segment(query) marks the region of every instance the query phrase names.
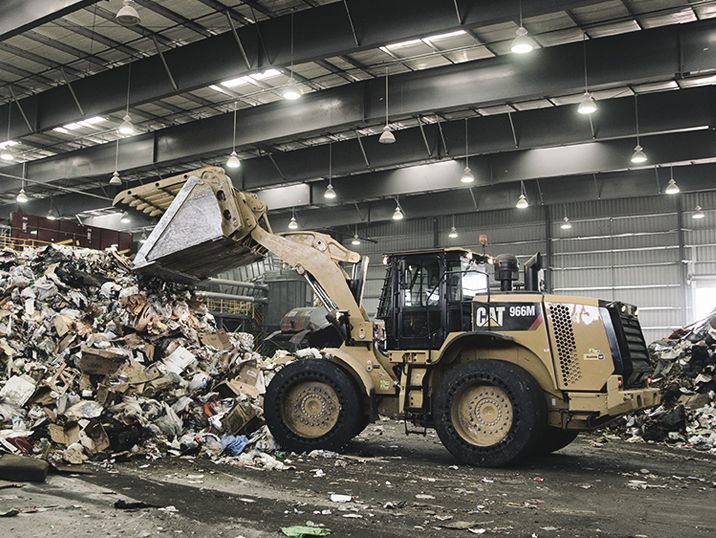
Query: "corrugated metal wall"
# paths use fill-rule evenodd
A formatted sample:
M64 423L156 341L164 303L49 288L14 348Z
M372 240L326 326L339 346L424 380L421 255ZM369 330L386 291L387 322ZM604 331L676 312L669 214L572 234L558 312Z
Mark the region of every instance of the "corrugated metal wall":
M545 264L551 268L551 285L557 293L622 300L639 306L641 322L648 342L666 335L673 329L690 322L694 282L707 282L716 288L716 210L706 210L706 219L692 220L693 209L698 204L705 208L716 208L716 192L676 197L658 196L634 199L604 200L530 208L524 211L506 210L455 216L454 223L460 235L455 241L446 236L453 223L452 217L417 219L360 226L359 236L372 238L376 243L365 241L358 247L347 246L372 257L364 301L370 314L375 312L385 273L381 259L386 252L454 245L466 246L479 251L478 239L480 232L489 235L489 253L513 252L522 263L537 250L546 255ZM571 230L561 230L563 216L568 216L572 224Z

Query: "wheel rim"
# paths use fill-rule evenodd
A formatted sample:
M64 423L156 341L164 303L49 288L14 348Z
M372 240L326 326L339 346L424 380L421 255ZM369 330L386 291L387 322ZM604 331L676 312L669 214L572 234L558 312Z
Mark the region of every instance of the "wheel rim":
M336 391L328 384L316 381L309 381L296 384L288 390L281 409L283 421L294 434L304 438L318 438L330 432L338 421L340 410L340 403Z
M508 435L513 423L513 410L511 402L506 392L499 387L487 385L476 386L472 385L461 389L452 401L451 414L452 423L457 433L467 442L473 445L484 447L496 445Z

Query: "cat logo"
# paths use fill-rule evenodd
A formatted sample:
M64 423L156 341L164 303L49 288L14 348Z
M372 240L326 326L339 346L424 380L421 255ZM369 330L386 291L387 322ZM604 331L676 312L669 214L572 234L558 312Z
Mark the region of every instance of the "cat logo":
M502 327L504 322L504 315L506 307L502 306L496 307L490 307L490 314L488 320L487 307L482 306L475 309L475 322L477 327L484 327L488 326L493 327Z

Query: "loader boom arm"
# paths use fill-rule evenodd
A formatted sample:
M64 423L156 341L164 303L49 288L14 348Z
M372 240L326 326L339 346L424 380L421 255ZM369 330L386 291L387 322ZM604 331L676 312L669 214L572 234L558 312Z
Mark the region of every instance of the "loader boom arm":
M370 321L349 283L350 277L339 263L359 264L362 258L326 234L308 231L274 234L269 224L266 205L254 194L236 191L222 168L209 167L120 192L116 197L113 204L132 208L153 217L160 216L160 220L135 257L135 270L179 281L199 281L224 271L259 260L270 252L304 275L329 312L336 311L348 313L355 339L371 340Z

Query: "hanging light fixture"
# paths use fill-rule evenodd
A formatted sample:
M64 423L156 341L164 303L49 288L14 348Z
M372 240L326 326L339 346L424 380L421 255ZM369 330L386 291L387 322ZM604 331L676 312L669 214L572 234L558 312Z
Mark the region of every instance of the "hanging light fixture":
M647 157L640 143L639 121L638 110L638 98L637 94L634 95L635 105L635 115L636 137L636 145L633 151L631 158L631 162L635 164L639 164L643 163L647 161Z
M355 228L355 232L353 237L351 241L351 244L354 246L359 246L361 243L360 239L358 235L358 227L356 224Z
M135 7L135 2L132 0L124 0L123 5L118 11L115 17L117 22L125 26L134 26L140 23L141 19L138 12Z
M115 160L115 169L109 181L109 185L116 186L122 185L122 181L118 172L118 161L119 143L119 139L120 138L116 139Z
M16 197L17 203L22 204L26 203L30 200L26 193L24 188L25 184L25 179L26 163L22 163L22 173L21 188Z
M46 219L51 221L55 221L56 220L60 217L59 212L56 208L54 204L54 196L50 196L49 203L49 207L48 211L46 215Z
M120 124L118 128L118 132L123 135L127 136L135 134L136 130L131 120L131 116L128 113L123 116L123 120Z
M703 219L705 218L705 214L702 209L701 206L697 205L696 204L695 211L692 215L692 218L698 220Z
M236 131L237 109L237 104L235 100L234 104L233 115L233 130L232 147L232 151L229 156L226 162L226 167L234 169L240 167L241 163L236 151Z
M301 96L301 92L299 87L294 81L294 12L292 9L290 19L290 81L283 91L283 98L287 100L298 100Z
M8 143L1 148L0 149L0 160L7 161L12 161L14 160L14 156L10 149Z
M451 239L457 239L459 235L456 229L455 224L455 218L453 214L452 219L452 225L450 230L448 236Z
M131 218L128 212L124 211L126 212L123 212L120 218L120 222L124 224L127 224L131 223Z
M404 219L404 214L397 198L396 199L396 207L393 214L392 219L393 220L399 221Z
M584 75L584 85L585 91L578 106L578 113L585 115L590 115L597 111L598 107L594 98L588 90L588 82L587 61L586 50L587 36L585 32L583 35L583 53Z
M469 161L468 138L468 120L469 119L465 118L465 167L462 174L461 178L461 182L465 184L470 184L474 182L475 178L469 166Z
M7 135L6 141L1 149L0 147L0 160L7 161L14 161L14 156L10 148L11 143L10 139L11 117L11 110L12 108L9 104L8 107Z
M673 164L670 167L670 178L665 189L665 194L670 195L675 195L679 193L680 189L677 184L673 176Z
M559 227L563 230L568 230L572 228L572 225L568 217L566 215L563 219L562 223Z
M587 90L583 95L578 107L578 113L585 115L590 115L597 111L598 108L595 100L591 94Z
M141 244L144 244L147 240L147 238L146 231L143 231L141 236L139 240L137 241Z
M135 134L137 131L132 121L129 111L130 92L131 82L131 68L132 64L130 62L128 65L128 75L127 86L126 101L125 114L118 128L119 135L127 136Z
M295 208L292 208L292 216L290 220L288 225L288 229L293 230L295 230L299 228L299 226L297 220L295 216Z
M389 115L388 92L388 70L386 67L385 82L385 125L381 134L379 138L379 143L384 144L391 144L396 141L395 137L389 125Z
M26 203L29 201L29 197L28 197L24 188L24 183L23 181L23 185L17 195L16 198L17 203L22 204Z
M329 200L333 200L337 196L332 184L332 143L329 143L329 158L328 181L328 185L324 193L324 198Z
M524 186L524 182L521 181L521 193L515 206L516 208L521 209L525 209L530 206L529 205Z
M520 0L519 7L519 27L516 32L516 36L512 42L511 47L511 52L518 54L526 54L532 51L535 47L534 43L528 35L528 31L523 27L522 12L522 3Z

